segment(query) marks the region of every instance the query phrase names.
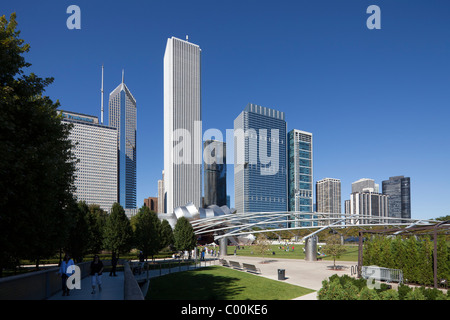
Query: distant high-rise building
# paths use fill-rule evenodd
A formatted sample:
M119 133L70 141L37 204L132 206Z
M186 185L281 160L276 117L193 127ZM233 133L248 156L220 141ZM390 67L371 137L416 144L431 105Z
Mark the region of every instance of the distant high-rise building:
M388 222L387 219L382 219L388 216L389 196L378 193L373 192L370 190L366 190L362 192L355 192L350 195L350 214L359 215L358 217L353 217L350 221L355 224L385 223ZM375 220L369 218L376 218L380 218Z
M376 184L373 179L370 179L364 178L359 180L352 183L352 193L358 192L369 191L377 193L379 193L379 184Z
M158 198L156 197L150 197L145 199L144 200L144 206L148 207L150 210L156 213L158 213Z
M114 203L118 201L118 192L117 187L118 179L117 139L117 132L116 128L100 125L97 117L66 111L60 111L63 117L63 123L69 123L73 125L68 138L75 144L73 152L79 161L76 165L75 179L74 183L76 188L75 195L78 201L84 201L88 204L97 204L104 210L109 211Z
M109 125L117 129L118 133L118 198L120 204L126 209L136 209L136 203L136 142L137 114L136 101L128 88L124 82L124 77L122 73L122 83L117 86L109 95Z
M226 180L226 143L214 140L205 140L204 145L204 207L207 207L211 205L216 205L220 206L227 205Z
M289 211L296 212L296 218L305 219L310 219L313 217L312 213L314 212L313 207L313 134L308 132L294 129L288 133L288 166L289 170L288 177L288 202ZM295 225L310 226L312 222L306 221L297 224Z
M340 218L341 210L341 181L338 179L326 178L316 182L316 193L317 213L328 213L331 214L323 217L331 219L323 224L329 224L334 222Z
M235 209L238 213L255 212L285 212L287 208L287 189L286 178L287 174L286 161L286 124L284 111L283 112L249 103L234 121L234 158Z
M165 198L164 179L164 171L162 171L162 179L160 180L158 180L158 209L157 213L165 213Z
M410 178L402 176L395 176L389 178L389 180L382 181L382 193L389 196L389 217L398 218L411 219L411 208L410 185Z
M192 202L197 208L201 208L201 177L202 155L201 102L201 50L198 45L173 37L168 39L164 57L164 178L164 185L166 197L166 213L173 213L175 208Z

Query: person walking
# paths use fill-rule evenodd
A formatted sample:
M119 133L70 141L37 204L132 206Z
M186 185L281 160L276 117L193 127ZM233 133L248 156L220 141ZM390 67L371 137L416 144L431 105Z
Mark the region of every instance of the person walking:
M111 270L109 274L109 276L117 276L116 273L116 268L118 260L118 258L116 256L115 252L112 253L111 266L112 266Z
M61 262L60 267L58 274L60 274L61 275L63 296L67 295L68 296L70 295L70 291L67 286L67 279L76 271L68 272L69 265L70 266L75 264L68 254L66 254Z
M102 281L103 264L98 255L95 255L93 261L91 262L90 269L91 282L92 288L92 292L90 293L94 294L95 292L95 288L98 284L98 289L100 293L102 289L101 285Z

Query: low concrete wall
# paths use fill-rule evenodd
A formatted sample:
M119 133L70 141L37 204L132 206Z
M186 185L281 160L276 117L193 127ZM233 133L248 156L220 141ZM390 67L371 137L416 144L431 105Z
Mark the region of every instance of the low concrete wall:
M50 269L27 273L19 275L2 278L0 278L0 300L44 300L48 298L62 290L62 283L61 276L58 274L59 268L55 267ZM81 274L81 278L88 276L90 272L90 265L91 261L75 264L80 268ZM111 264L109 260L102 261L106 267Z
M124 266L124 300L144 300L144 297L141 289L130 267L129 263L125 261L123 264Z

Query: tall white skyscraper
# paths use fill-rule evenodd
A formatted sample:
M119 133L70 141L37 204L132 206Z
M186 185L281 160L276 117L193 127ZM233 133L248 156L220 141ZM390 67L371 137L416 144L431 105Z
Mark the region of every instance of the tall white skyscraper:
M117 187L118 162L117 155L117 132L116 128L100 125L97 117L72 112L60 111L63 117L63 122L74 125L70 132L69 139L75 144L74 153L79 162L76 163L75 184L76 188L75 195L78 201L84 201L88 204L97 204L103 209L109 211L118 198Z
M166 213L172 213L176 207L192 202L197 208L201 207L201 176L202 154L201 101L201 51L200 47L187 41L173 37L168 39L164 59L164 187L166 195Z

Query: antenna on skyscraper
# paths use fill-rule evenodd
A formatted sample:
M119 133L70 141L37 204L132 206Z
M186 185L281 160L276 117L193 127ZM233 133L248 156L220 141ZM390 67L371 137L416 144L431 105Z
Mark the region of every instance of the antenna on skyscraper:
M102 78L101 95L101 124L103 124L104 107L104 92L103 88L104 80L104 67L102 63Z
M189 37L190 36L186 35L186 41L190 40L189 39Z

